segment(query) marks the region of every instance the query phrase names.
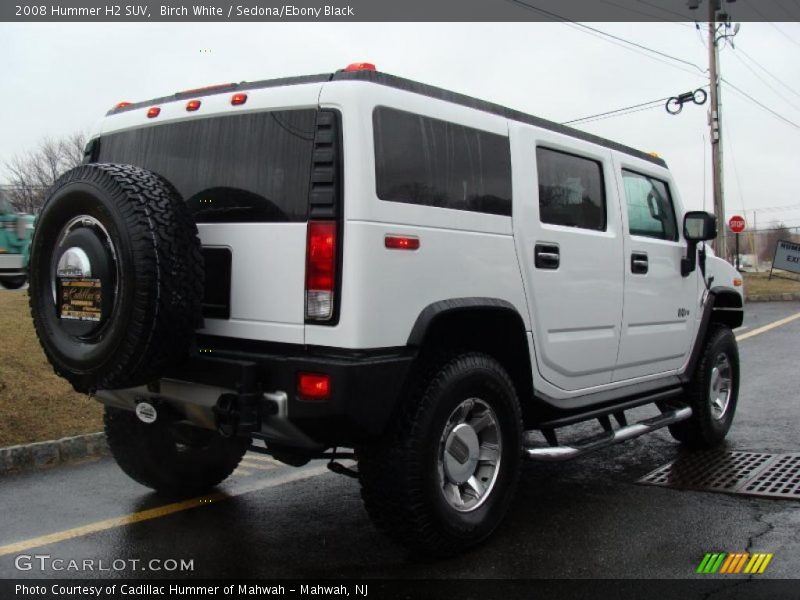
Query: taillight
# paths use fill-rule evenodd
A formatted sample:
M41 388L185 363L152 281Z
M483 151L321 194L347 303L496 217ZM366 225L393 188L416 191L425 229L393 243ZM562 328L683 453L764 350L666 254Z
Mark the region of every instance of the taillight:
M325 321L332 318L334 310L334 299L336 284L337 227L335 222L329 221L312 221L308 224L306 264L306 319Z
M306 373L302 372L298 374L297 383L297 389L298 395L301 399L312 400L324 400L330 397L331 391L331 387L330 376L324 374Z

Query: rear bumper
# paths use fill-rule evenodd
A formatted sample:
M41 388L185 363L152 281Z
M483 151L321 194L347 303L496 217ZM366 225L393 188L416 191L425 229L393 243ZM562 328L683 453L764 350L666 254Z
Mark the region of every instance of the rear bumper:
M97 392L98 398L105 403L130 406L140 399L160 400L173 405L192 420L207 427L213 425L216 400L223 394L254 394L259 400L260 421L253 436L273 445L310 451L337 445L350 446L383 432L397 404L402 387L415 356L412 350L403 349L382 349L363 352L304 348L284 345L269 352L248 352L205 349L165 375L159 385L127 390ZM304 400L297 395L297 377L302 371L330 375L330 396L324 400Z

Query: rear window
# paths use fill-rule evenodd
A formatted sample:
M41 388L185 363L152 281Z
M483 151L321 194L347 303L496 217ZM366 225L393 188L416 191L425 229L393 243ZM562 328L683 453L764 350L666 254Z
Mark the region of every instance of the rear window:
M381 200L511 216L511 167L509 141L507 137L412 113L385 107L377 107L373 113L377 192Z
M110 162L131 164L156 172L172 183L186 201L198 222L253 222L304 221L307 217L311 166L317 110L312 109L252 113L192 120L140 128L111 134L101 138L97 162Z

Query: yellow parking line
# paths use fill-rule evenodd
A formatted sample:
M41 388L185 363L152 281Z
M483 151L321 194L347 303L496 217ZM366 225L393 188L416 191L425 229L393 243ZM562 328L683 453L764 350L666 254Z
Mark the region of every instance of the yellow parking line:
M0 546L0 556L22 552L27 550L89 535L99 532L168 516L175 513L223 501L229 498L318 476L328 472L327 467L320 466L308 470L298 471L267 480L260 480L246 485L242 485L228 491L223 491L161 506L118 517L103 520L77 527Z
M249 453L244 456L243 460L249 460L268 463L277 466L287 466L269 456L262 455L262 454Z
M800 312L790 316L773 322L743 334L735 336L738 342L761 334L791 322L800 318Z
M240 463L240 468L260 470L266 471L275 469L276 467L273 465L261 463L249 462L244 462Z

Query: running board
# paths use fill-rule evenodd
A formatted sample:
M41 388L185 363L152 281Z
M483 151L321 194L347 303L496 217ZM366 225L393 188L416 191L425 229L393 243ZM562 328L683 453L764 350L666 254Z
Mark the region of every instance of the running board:
M531 447L523 447L524 454L528 459L544 461L563 461L578 457L587 453L629 440L690 418L693 410L689 407L682 407L665 412L658 416L643 420L631 425L626 425L615 430L607 431L599 435L588 438L573 445L565 446Z

